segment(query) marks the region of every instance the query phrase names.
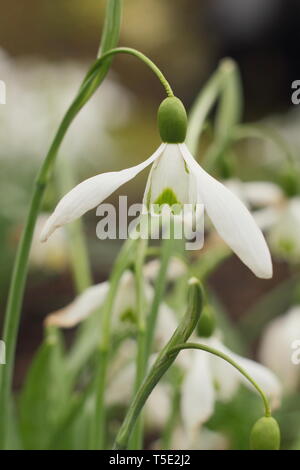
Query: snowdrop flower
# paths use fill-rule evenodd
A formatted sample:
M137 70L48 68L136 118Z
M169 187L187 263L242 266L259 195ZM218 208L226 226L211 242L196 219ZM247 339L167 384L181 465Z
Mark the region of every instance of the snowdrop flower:
M82 322L102 306L106 298L109 288L109 283L108 281L89 287L85 291L75 298L75 300L65 307L48 315L44 321L47 326L53 325L62 328L71 328ZM131 315L134 322L134 313L136 306L136 287L133 273L130 271L125 271L121 278L120 283L114 303L113 314L113 318L116 327L120 321L125 320ZM176 316L172 310L163 302L160 306L156 331L156 344L158 349L164 346L173 333L177 326ZM145 281L144 290L147 303L150 304L153 297L153 289L148 280L145 276ZM146 274L148 268L146 264L145 269Z
M292 392L296 391L300 381L300 305L295 305L288 312L278 318L274 319L267 327L263 335L259 353L260 361L275 372L281 380L284 388L286 392Z
M155 204L171 206L175 204L182 206L188 204L193 207L203 205L207 214L221 237L239 257L258 277L267 278L272 277L272 264L270 254L264 238L253 218L242 202L230 191L223 185L207 173L195 160L184 143L186 132L186 115L185 110L180 100L174 97L170 97L163 101L159 109L158 116L159 130L163 142L155 152L145 161L133 167L120 171L101 174L88 179L77 186L64 196L47 222L41 234L41 240L45 242L57 228L76 219L97 206L121 186L133 178L148 166L152 164L144 196L144 205L149 209Z
M300 256L300 242L299 238L300 228L300 197L295 197L290 199L278 214L276 220L270 230L268 236L268 240L273 252L278 256L292 262L299 262Z
M45 321L45 325L54 325L63 328L70 328L75 326L83 321L103 305L109 289L109 282L105 282L94 285L88 288L75 298L75 300L65 307L48 315ZM135 307L135 286L133 273L129 271L125 271L122 276L114 304L114 318L120 320L123 313L133 311ZM149 298L150 285L145 287L149 287L149 289L146 288L146 296Z
M228 401L233 397L241 383L254 389L253 387L234 367L223 360L206 352L205 351L189 351L190 363L185 376L182 388L181 413L185 429L191 439L200 426L204 423L212 416L216 400ZM228 355L238 364L243 367L264 391L271 400L273 407L278 406L280 401L281 387L278 379L270 370L258 363L240 356L228 350L216 336L215 336L208 339L198 339L199 343L206 344Z
M30 259L31 265L37 268L49 269L51 271L59 272L64 270L68 265L69 261L67 236L64 230L56 232L49 242L49 244L40 244L39 235L41 230L49 216L48 214L42 213L38 217L33 238L30 255Z

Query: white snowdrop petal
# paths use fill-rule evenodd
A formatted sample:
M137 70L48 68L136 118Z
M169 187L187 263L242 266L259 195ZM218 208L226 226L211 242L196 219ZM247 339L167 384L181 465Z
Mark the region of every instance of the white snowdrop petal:
M215 400L215 392L210 367L210 358L206 352L198 351L194 351L191 362L182 386L181 412L184 426L190 438L195 432L201 424L208 420L213 413Z
M58 204L55 210L46 223L41 235L41 241L46 241L53 232L57 228L78 218L88 211L97 206L121 186L133 178L144 169L158 158L161 154L166 146L166 144L162 144L153 155L139 165L119 171L100 174L90 178L82 182L65 195Z
M270 253L262 232L258 227L250 213L240 200L222 184L215 179L202 169L189 152L187 148L184 144L179 144L187 164L197 179L198 183L198 188L199 202L203 202L206 211L221 237L244 263L259 277L264 278L270 278L272 275L272 263Z
M48 325L54 325L63 328L70 328L75 326L86 318L102 305L105 299L109 286L108 281L100 284L89 287L70 304L64 308L57 311L47 316L45 322Z
M175 144L167 144L164 150L154 164L149 175L144 197L144 201L145 205L150 198L150 203L154 203L165 190L172 190L178 202L182 204L190 202L190 194L191 186L190 175L187 171L184 159L181 153L179 145Z

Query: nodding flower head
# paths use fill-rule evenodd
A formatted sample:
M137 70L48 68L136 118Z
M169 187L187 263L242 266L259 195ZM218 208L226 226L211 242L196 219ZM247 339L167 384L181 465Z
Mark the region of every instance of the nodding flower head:
M184 142L186 131L186 115L184 107L180 100L174 97L168 97L160 106L158 113L158 121L159 129L163 142L153 154L143 162L135 166L119 171L105 173L94 176L82 182L63 197L46 223L41 235L41 240L46 241L55 229L78 218L88 211L96 207L121 186L136 176L148 166L152 164L144 195L144 204L148 210L151 205L177 205L181 207L187 203L192 206L202 205L222 239L226 242L241 260L260 278L270 278L272 274L272 265L270 253L262 233L245 205L228 189L204 170L196 161L189 151Z

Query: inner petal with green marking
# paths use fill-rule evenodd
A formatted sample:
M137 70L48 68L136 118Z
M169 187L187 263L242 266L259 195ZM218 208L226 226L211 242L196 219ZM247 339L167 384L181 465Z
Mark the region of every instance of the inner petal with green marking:
M162 206L169 206L174 214L181 213L184 204L195 203L194 190L195 182L193 176L189 170L181 153L179 146L175 144L168 144L162 155L154 164L150 173L145 193L144 200L149 210L151 205L153 211L160 214Z
M161 207L165 205L167 205L171 207L172 208L172 212L177 213L181 211L182 207L182 203L177 199L176 195L172 189L170 188L166 188L153 203L154 207L154 211L159 213L161 211Z

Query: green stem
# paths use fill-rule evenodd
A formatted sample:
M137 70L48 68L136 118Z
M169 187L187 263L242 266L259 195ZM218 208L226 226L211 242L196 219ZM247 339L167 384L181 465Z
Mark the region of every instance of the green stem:
M20 320L21 308L28 268L28 259L34 231L36 220L40 209L41 203L47 183L52 173L53 166L59 149L65 135L71 123L80 110L93 94L105 77L109 68L109 63L102 62L97 69L91 79L85 79L78 93L73 102L67 111L60 125L38 174L36 180L28 214L16 255L9 292L5 316L3 334L3 339L6 345L6 365L0 367L0 448L6 448L6 438L7 434L6 430L14 364L16 343ZM111 38L103 37L102 44L112 47L116 45L113 41L119 35L120 23L121 0L110 0L108 4L108 11L112 13L106 17L106 29L105 33ZM113 22L108 26L109 21ZM112 16L114 12L117 16Z
M114 47L119 42L121 22L122 16L122 0L108 0L106 7L104 23L102 32L100 45L98 51L97 57L101 57L105 52Z
M131 55L137 58L143 62L143 63L149 67L159 80L163 86L166 92L167 96L171 97L174 96L173 90L172 90L171 86L161 71L152 60L151 60L145 55L139 51L135 49L127 47L118 47L120 48L115 48L108 51L101 56L93 65L89 71L87 75L86 79L92 78L95 72L98 68L100 64L110 58L117 54L126 54Z
M102 311L102 320L101 337L99 346L95 385L95 411L91 422L90 443L90 449L96 450L105 448L105 393L108 364L111 336L111 322L114 302L116 297L120 279L125 269L133 262L135 250L134 247L136 240L127 239L124 244L111 272L109 283L109 289Z
M222 81L222 75L220 67L212 76L201 91L195 101L189 114L188 129L187 128L186 144L193 155L196 155L199 144L200 137L202 133L205 121L220 92Z
M237 81L236 74L236 67L233 61L226 59L220 62L220 65L216 71L211 77L199 94L189 114L189 122L186 140L186 143L193 155L197 154L197 149L199 145L199 140L206 120L208 115L220 94L226 90L226 100L221 100L220 113L217 122L217 127L223 135L227 130L223 127L224 119L219 119L228 113L228 101L237 98L232 92L232 90ZM238 106L230 108L234 115ZM232 122L232 116L230 116L229 122ZM232 81L235 83L231 86ZM229 125L227 121L225 125Z
M162 449L167 450L171 448L173 434L176 427L177 422L178 422L180 406L181 390L182 377L180 376L176 378L176 379L172 385L172 392L171 407L170 414L167 421L162 437Z
M137 351L136 364L135 393L136 393L145 377L147 364L146 361L146 354L145 315L145 304L144 285L143 268L147 247L147 240L140 239L138 242L137 254L135 266L136 299L137 309L137 326L138 330ZM140 416L133 431L129 449L136 450L142 449L143 443L143 417Z
M154 296L152 302L151 309L147 320L146 335L146 361L147 363L151 354L157 318L160 304L162 300L166 285L167 279L167 273L171 256L172 256L174 245L174 240L172 236L168 239L164 240L161 251L162 251L160 269L156 280L155 287Z
M229 147L233 139L233 133L236 126L240 121L242 113L242 90L240 77L238 68L234 61L228 59L222 60L222 68L223 74L220 98L220 102L218 106L215 124L214 140L206 153L204 161L208 170L212 170L217 166L221 164L226 151Z
M230 364L235 368L251 383L261 396L264 405L265 411L265 417L271 417L271 411L269 402L264 392L250 375L229 356L220 351L217 350L206 345L195 343L185 343L183 344L178 344L169 350L169 354L177 352L177 354L180 350L189 349L196 349L208 352L224 360Z
M73 273L78 291L83 290L92 284L92 275L83 233L83 222L79 219L69 225ZM102 34L97 56L98 59L106 52L117 45L119 40L122 14L122 0L108 0L106 7L105 16ZM83 323L80 327L73 345L69 356L72 356L74 351L80 350L82 344L85 344L90 334L90 330L94 323L93 318ZM72 181L68 181L69 188L65 187L65 192L69 191L74 185ZM107 61L105 68L109 69L112 61Z
M180 351L169 352L178 344L187 341L194 330L196 326L202 309L203 299L202 289L199 282L195 277L189 280L189 297L187 311L168 343L161 351L143 383L136 394L127 412L126 416L117 436L115 444L115 449L127 449L131 433L142 409L150 394L161 378L173 363Z

